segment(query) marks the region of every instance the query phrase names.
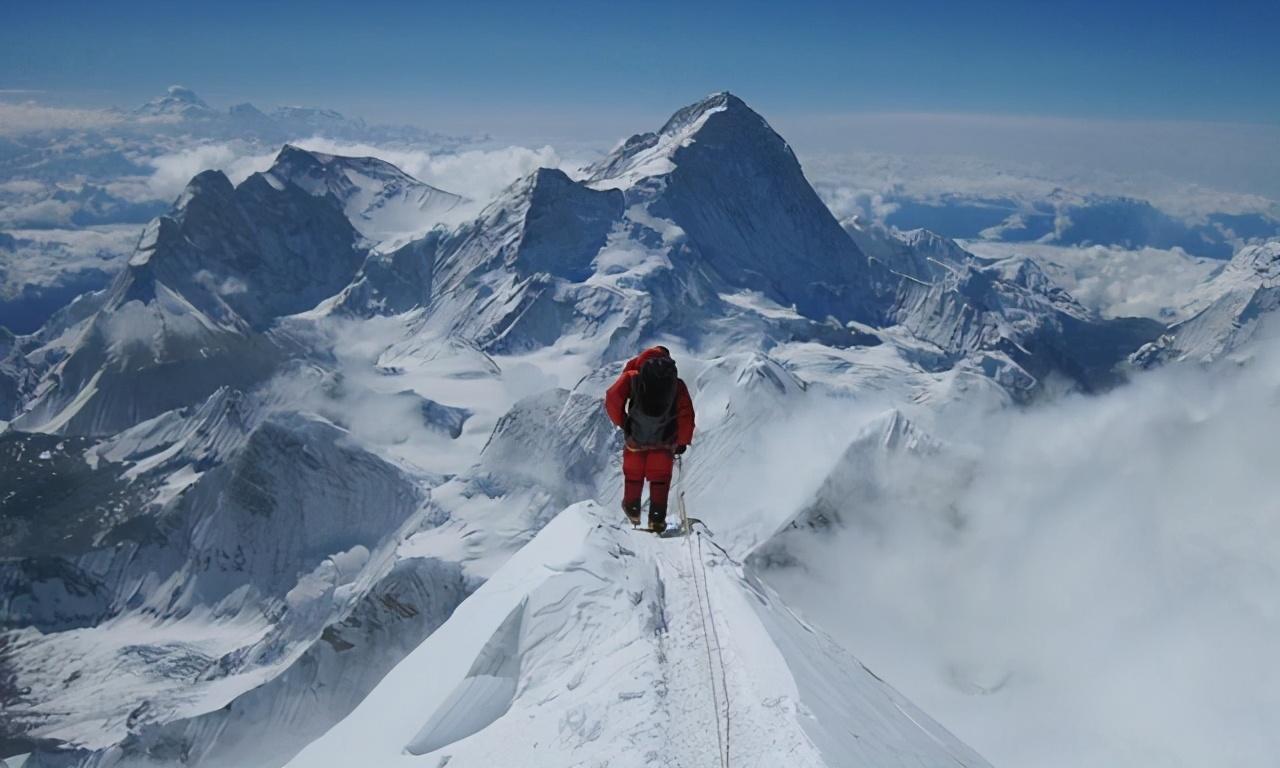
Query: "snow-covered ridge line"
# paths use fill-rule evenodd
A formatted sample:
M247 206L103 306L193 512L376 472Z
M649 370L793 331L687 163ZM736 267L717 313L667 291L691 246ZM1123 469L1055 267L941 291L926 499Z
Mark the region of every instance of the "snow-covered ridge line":
M382 765L483 766L510 764L556 768L609 754L611 765L717 765L717 709L709 692L703 636L684 541L632 532L591 502L566 509L457 610L449 622L394 669L350 716L288 763L291 768L337 768L357 759ZM750 584L725 560L708 554L704 565L727 666L730 764L785 758L790 765L812 768L841 765L985 767L986 763L814 629L799 622L766 591Z
M597 189L627 188L644 179L669 173L675 168L673 156L676 150L691 143L697 133L713 115L731 109L745 108L745 104L728 92L720 92L679 110L656 132L634 135L617 147L611 155L584 169L583 173L588 182Z
M373 157L346 157L307 151L286 143L264 177L276 185L294 184L315 196L332 195L340 204L354 227L373 243L399 245L422 235L437 225L459 223L468 213L468 199L417 180L390 163Z

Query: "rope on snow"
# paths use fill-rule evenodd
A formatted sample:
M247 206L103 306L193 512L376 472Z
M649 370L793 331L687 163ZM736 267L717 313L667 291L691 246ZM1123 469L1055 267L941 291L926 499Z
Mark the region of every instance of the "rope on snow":
M730 742L730 709L726 667L724 661L708 587L705 561L702 548L702 531L697 532L697 568L695 568L694 548L689 535L691 531L685 503L682 479L684 470L681 457L677 457L677 507L685 540L691 575L697 597L707 655L712 700L716 722L719 761L722 768L729 768ZM723 713L724 727L723 734L720 729L721 709L715 681L715 663L712 658L712 640L714 636L715 654L719 665L724 704ZM699 569L702 573L701 585L697 575ZM706 628L709 616L711 629Z

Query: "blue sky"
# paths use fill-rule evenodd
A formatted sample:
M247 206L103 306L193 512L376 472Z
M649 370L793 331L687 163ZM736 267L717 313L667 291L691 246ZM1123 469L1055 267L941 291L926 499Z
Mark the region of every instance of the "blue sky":
M858 3L787 2L625 3L591 2L307 3L31 2L5 0L0 35L0 89L41 91L41 98L88 104L134 104L179 81L194 88L217 106L236 101L321 104L372 117L460 127L502 119L600 122L665 112L706 92L729 88L771 115L826 115L872 112L944 112L1101 118L1280 123L1280 2L970 2Z
M808 0L719 2L399 2L84 2L0 0L0 100L79 106L132 106L159 95L169 84L187 84L217 108L248 100L264 108L286 103L328 107L375 122L407 122L454 134L489 134L499 141L572 150L576 143L598 149L636 132L656 128L673 110L713 91L731 89L759 111L806 157L853 150L919 156L945 155L1054 166L1053 174L1097 171L1160 185L1193 183L1280 199L1280 0L1229 2L965 2L831 3Z

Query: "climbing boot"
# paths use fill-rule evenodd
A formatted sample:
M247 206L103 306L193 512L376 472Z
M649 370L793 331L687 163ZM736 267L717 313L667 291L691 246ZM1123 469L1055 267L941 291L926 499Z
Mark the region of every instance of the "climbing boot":
M641 519L641 502L637 500L631 502L623 501L622 506L623 510L628 520L634 528L640 525Z
M666 528L666 504L661 505L651 502L649 508L648 521L650 530L655 533L662 533Z

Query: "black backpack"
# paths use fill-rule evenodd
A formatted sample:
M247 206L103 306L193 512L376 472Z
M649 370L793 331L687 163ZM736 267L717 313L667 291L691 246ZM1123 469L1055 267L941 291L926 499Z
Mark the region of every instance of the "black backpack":
M640 368L638 374L631 379L631 396L628 409L628 435L635 444L641 447L658 447L672 444L676 436L675 404L678 387L678 374L675 362L669 356L649 358Z

